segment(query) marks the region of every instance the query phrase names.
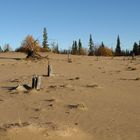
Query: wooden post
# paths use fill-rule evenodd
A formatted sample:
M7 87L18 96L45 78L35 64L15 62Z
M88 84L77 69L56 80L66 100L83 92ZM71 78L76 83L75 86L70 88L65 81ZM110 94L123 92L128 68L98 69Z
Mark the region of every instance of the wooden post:
M32 80L32 89L36 88L35 87L35 75L33 75Z
M38 79L37 75L36 77L35 75L35 89L37 89Z
M132 60L135 60L135 53L132 53Z
M38 91L41 87L41 76L37 76L33 75L32 80L32 89L37 89Z
M72 62L70 53L68 53L68 62L71 63Z
M37 79L37 84L36 89L39 90L40 90L41 86L41 76L38 76Z
M48 63L48 72L47 76L50 77L51 75L51 70L52 72L51 66L49 60Z

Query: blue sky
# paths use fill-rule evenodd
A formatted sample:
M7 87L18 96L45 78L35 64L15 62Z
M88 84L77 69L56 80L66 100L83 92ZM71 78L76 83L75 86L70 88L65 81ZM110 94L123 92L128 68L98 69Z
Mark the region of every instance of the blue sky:
M117 36L120 35L122 49L132 49L133 43L140 40L140 20L139 16L140 12L140 0L0 0L0 45L2 46L8 42L13 48L19 47L22 41L29 34L34 36L34 38L39 39L40 43L42 42L42 31L45 26L47 29L48 35L48 39L49 43L54 42L52 41L58 42L60 48L64 48L68 49L72 44L73 40L81 39L84 47L88 47L89 35L92 34L92 37L95 44L99 44L103 41L107 46L115 48Z

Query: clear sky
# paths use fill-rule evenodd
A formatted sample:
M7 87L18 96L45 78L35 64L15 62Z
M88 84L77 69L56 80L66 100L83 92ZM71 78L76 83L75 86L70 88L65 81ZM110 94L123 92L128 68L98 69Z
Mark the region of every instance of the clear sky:
M54 42L52 41L58 42L60 48L69 48L72 44L73 40L81 39L84 47L88 47L89 35L92 34L92 37L95 44L98 44L102 42L110 47L115 48L117 36L120 35L122 49L131 49L133 45L134 41L140 41L140 0L0 0L0 45L3 47L4 44L8 43L14 48L19 47L23 39L28 35L33 35L35 39L39 39L40 43L42 42L42 31L45 26L47 29L48 35L48 39L49 43Z

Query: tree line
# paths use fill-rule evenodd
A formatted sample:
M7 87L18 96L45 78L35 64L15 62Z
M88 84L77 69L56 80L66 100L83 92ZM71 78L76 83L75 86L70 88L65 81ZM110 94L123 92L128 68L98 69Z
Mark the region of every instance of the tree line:
M27 53L28 51L33 50L37 52L49 52L65 54L70 53L74 55L81 55L98 56L129 56L133 54L134 55L140 55L140 40L139 43L135 42L134 41L133 49L131 50L122 50L121 47L121 43L119 35L118 34L115 50L112 49L105 45L104 45L103 41L100 45L95 45L95 44L92 38L92 37L91 33L89 37L88 48L84 48L82 42L80 38L78 41L74 40L70 49L69 50L63 49L65 50L59 50L59 46L58 43L52 42L50 45L48 42L48 36L47 29L45 28L43 28L43 33L42 35L43 39L42 44L41 46L38 40L39 39L33 39L35 38L31 35L26 36L24 40L22 42L20 47L15 50L17 52L23 52ZM8 44L6 44L2 50L2 48L0 45L0 52L5 52L12 51L12 47Z
M72 53L70 54L77 55L81 55L98 56L125 56L140 55L140 42L139 40L139 44L135 42L134 41L133 49L131 50L127 50L129 49L123 50L121 47L121 43L119 35L118 36L116 42L116 46L114 51L113 49L103 44L105 43L101 42L101 44L97 45L96 46L94 42L93 41L92 36L90 33L88 45L88 49L83 48L83 47L82 43L80 39L79 39L78 43L77 41L73 41L73 42L70 52ZM66 51L65 49L65 53L67 53Z

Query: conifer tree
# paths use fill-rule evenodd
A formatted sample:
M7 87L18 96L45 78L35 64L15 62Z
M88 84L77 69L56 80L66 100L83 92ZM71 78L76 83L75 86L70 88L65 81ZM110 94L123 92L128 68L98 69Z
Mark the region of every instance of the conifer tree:
M10 45L9 44L5 44L3 50L4 52L8 52L13 50L12 49Z
M104 49L105 46L103 42L101 43L101 47L103 47Z
M75 55L78 54L78 48L77 41L73 41L72 47L71 54Z
M47 31L45 27L43 30L43 40L42 44L43 48L47 50L48 52L49 50L49 46L48 48L49 44L48 46L48 40Z
M133 52L135 55L139 55L139 45L135 42L133 46Z
M75 46L75 51L77 54L78 48L77 41L74 42Z
M74 41L74 54L77 54L78 52L78 48L77 41Z
M138 44L139 50L139 56L140 54L140 40L139 42L139 46Z
M73 42L71 52L71 54L74 54L74 40Z
M1 45L0 47L0 52L3 52Z
M92 39L92 35L90 33L89 44L89 54L87 55L91 55L89 56L94 55L95 51L94 53L95 49L94 51L94 44Z
M122 55L121 54L121 48L120 43L120 39L119 34L117 38L117 43L115 51L115 55L118 56Z
M82 43L80 39L79 38L78 47L78 54L81 55L82 55Z
M125 56L129 56L130 55L130 51L127 49L126 48L125 55Z

